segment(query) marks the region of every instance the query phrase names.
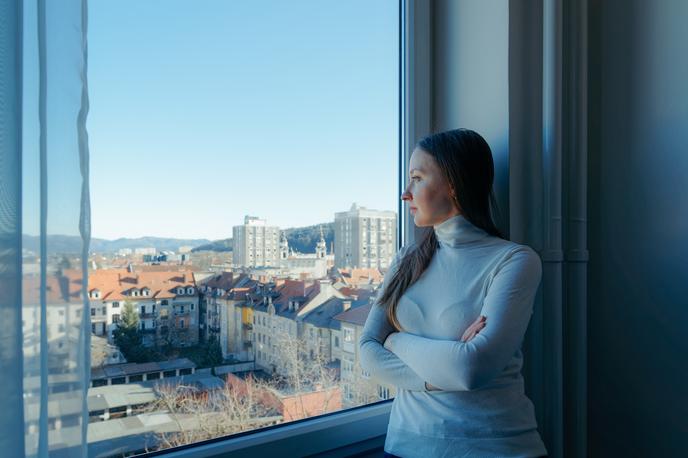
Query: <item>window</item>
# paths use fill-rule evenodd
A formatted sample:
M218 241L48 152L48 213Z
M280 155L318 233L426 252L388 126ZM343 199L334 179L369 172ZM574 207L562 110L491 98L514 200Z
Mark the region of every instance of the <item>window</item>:
M91 307L90 312L91 317L95 317L96 315L96 309Z
M160 379L161 377L161 373L159 372L151 372L146 374L146 380L153 380Z
M397 207L395 160L398 140L397 71L398 46L396 2L382 2L373 8L348 2L327 4L268 0L269 7L259 7L250 2L215 2L212 8L195 8L192 2L168 4L161 18L160 3L136 2L136 16L118 2L99 2L90 6L89 14L99 26L89 29L89 81L93 126L89 132L93 150L92 175L101 208L109 201L108 212L96 213L94 236L113 240L147 234L182 240L223 240L234 237L233 251L227 251L217 242L211 251L162 246L131 247L132 253L119 255L114 264L133 280L122 289L137 287L158 319L157 334L151 333L149 316L139 322L154 347L150 355L196 355L214 327L212 297L206 296L196 315L195 295L209 284L203 273L233 271L227 298L215 298L222 313L222 350L241 362L253 361L266 380L288 379L285 338L314 341L296 350L317 362L322 342L335 370L341 369L341 345L349 344L354 359L355 329L344 331L310 328L304 332L299 308L318 307L316 270L325 266L315 263L315 252L304 240L319 240L318 221L324 225L329 262L342 263L330 221L341 211L351 219L349 264L359 263L359 211L335 202L332 177L317 173L302 181L302 164L316 164L324 170L336 170L342 189L353 188L367 216L376 211L394 211ZM291 280L271 286L284 294L274 296L274 322L255 287L265 287L265 279L284 271ZM300 228L287 236L295 256L289 267L275 268L281 229ZM357 399L355 361L347 361L351 382L336 381L331 387L338 399ZM342 138L326 150L296 144L306 130L320 139ZM150 175L142 186L130 172L133 163ZM251 333L240 323L254 323L262 331L251 346ZM248 152L239 162L226 160L228 149ZM167 379L177 376L164 361L156 361ZM319 189L305 201L290 199L307 189ZM338 13L321 16L315 10L334 7ZM358 151L361 144L376 145L369 152ZM114 24L133 23L126 33ZM133 301L143 319L147 308ZM293 159L284 164L277 150ZM332 334L337 353L329 354ZM186 262L166 250L189 256ZM273 136L265 126L279 126ZM202 137L203 147L189 147ZM126 314L112 314L113 324ZM244 293L259 296L253 304ZM206 371L197 371L195 377L202 379ZM270 111L257 110L269 102ZM239 199L225 199L229 191ZM121 218L125 214L136 214L137 218ZM372 107L361 115L360 106ZM175 372L186 376L190 368ZM222 125L222 136L213 134ZM205 84L192 85L199 77ZM155 299L162 308L149 305ZM184 124L184 129L167 128ZM265 364L269 357L275 366ZM324 324L334 317L323 317Z
M378 385L378 395L380 399L384 400L389 399L390 395L388 387L383 387L385 386Z
M118 308L120 307L120 303L118 302L113 302L112 305L113 308Z

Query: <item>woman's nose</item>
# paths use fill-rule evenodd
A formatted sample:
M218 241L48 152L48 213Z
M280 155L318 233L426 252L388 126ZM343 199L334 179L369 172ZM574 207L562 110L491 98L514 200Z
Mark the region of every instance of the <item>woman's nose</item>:
M405 201L408 200L412 200L412 196L410 192L407 190L406 190L402 193L401 198L401 200Z

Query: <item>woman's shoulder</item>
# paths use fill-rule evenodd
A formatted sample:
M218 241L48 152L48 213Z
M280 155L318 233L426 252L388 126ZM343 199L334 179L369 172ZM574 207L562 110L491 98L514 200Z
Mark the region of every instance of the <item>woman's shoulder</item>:
M518 270L524 270L529 272L536 276L540 276L542 269L542 261L540 256L537 251L528 245L507 240L503 240L496 264L496 271L502 270L507 265L514 267L518 266Z
M494 251L494 258L495 262L494 266L498 268L502 266L506 263L521 263L529 265L531 267L536 264L541 264L541 258L537 251L530 246L505 239L491 236L489 244Z

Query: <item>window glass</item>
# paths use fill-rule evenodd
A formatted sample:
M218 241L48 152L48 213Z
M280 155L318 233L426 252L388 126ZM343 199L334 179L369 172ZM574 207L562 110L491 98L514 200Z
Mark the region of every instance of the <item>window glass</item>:
M351 408L395 395L392 388L381 386L361 370L355 344L366 317L357 310L377 288L396 250L398 190L398 0L357 0L165 1L122 0L89 3L89 136L93 238L100 240L91 248L89 286L117 310L91 315L100 325L91 330L102 335L92 356L94 394L122 401L110 415L100 404L91 413L94 430L106 430L121 456L177 446ZM378 238L377 227L387 230L387 239ZM129 424L151 425L132 432Z

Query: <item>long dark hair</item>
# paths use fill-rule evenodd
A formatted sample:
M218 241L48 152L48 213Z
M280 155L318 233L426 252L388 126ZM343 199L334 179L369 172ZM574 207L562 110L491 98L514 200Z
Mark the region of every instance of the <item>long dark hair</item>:
M494 166L491 150L484 138L474 131L467 129L457 129L427 136L418 143L417 147L432 156L455 192L455 204L465 218L472 224L493 236L504 238L493 222L490 206L497 212L497 207L493 192ZM396 317L396 309L400 298L404 293L421 275L425 271L438 247L438 242L433 227L424 228L419 242L413 244L398 264L397 268L379 300L379 305L385 307L388 320L400 332L402 327Z

